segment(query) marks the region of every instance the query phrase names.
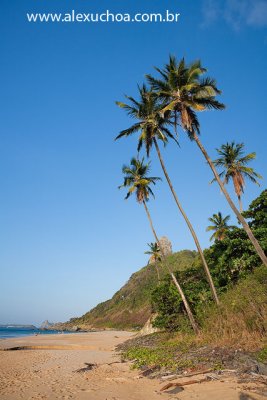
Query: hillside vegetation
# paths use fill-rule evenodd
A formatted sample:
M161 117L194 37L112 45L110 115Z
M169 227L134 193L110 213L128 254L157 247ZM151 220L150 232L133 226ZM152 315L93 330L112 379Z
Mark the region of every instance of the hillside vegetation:
M164 332L144 337L135 338L122 346L124 358L133 360L136 367L161 368L182 372L188 368L199 369L203 368L245 370L265 374L267 373L267 270L253 249L242 228L238 227L225 231L222 239L216 240L210 248L205 250L205 255L211 267L211 271L219 296L219 306L214 302L198 256L195 260L191 268L174 273L180 283L189 302L199 327L199 334L194 334L185 312L183 303L170 278L166 276L152 292L153 307L157 314L154 324L162 328ZM267 253L267 190L265 190L250 204L249 209L242 214L249 220L249 224L262 247Z
M82 329L99 328L130 329L140 329L151 315L151 294L157 285L157 274L154 264L149 264L131 276L129 280L111 299L99 304L94 308L79 318L73 318L67 323L63 325L65 329L76 326ZM193 251L185 250L173 254L167 257L167 263L173 271L182 271L191 268L196 258L197 253ZM160 272L162 275L167 273L161 267Z
M160 281L158 278L155 263L151 263L132 275L127 283L109 300L101 303L81 317L72 319L67 323L60 326L64 329L69 329L74 327L82 329L102 328L121 329L140 329L154 312L157 315L153 326L171 332L179 331L185 334L191 333L192 329L182 299L175 286L168 271L173 271L176 278L183 290L202 334L212 334L216 338L231 342L236 341L243 336L247 338L254 335L262 339L266 333L266 314L267 294L266 283L267 279L266 270L242 228L233 225L231 230L225 231L223 239L215 241L213 245L204 251L210 266L211 274L220 298L220 307L215 305L201 260L197 252L186 250L169 255L166 259L157 262L160 273ZM267 251L267 190L264 190L259 197L252 202L247 211L243 213L265 251Z
M119 348L122 352L124 359L132 360L134 367L149 369L156 374L167 373L163 371L170 371L181 373L189 368L194 370L209 369L229 369L262 373L267 374L267 340L266 336L267 326L267 270L263 265L220 296L220 306L210 303L207 307L203 306L196 316L201 326L201 333L197 336L192 333L184 331L163 332L141 337L136 337L123 344Z
M260 274L263 278L257 284L251 273L257 275L257 270L261 268L262 264L251 243L242 228L233 225L231 230L225 231L223 239L215 241L213 245L204 251L209 264L212 277L215 283L217 292L221 298L219 308L214 304L209 286L199 257L196 257L194 264L186 270L175 272L176 277L183 289L197 322L202 330L208 325L208 330L212 329L210 323L212 315L218 317L223 310L223 316L220 321L216 319L212 324L219 337L223 334L219 329L219 325L234 325L225 329L230 335L239 325L239 334L235 334L235 337L242 336L243 327L246 331L249 324L246 316L250 315L251 324L261 335L266 332L262 321L260 326L255 322L258 315L266 318L266 310L267 294L266 287L262 286L264 281L266 266ZM152 292L152 299L154 310L158 313L155 322L155 326L172 331L187 331L191 329L188 319L184 311L184 305L169 276L166 276ZM249 220L249 224L263 249L267 252L267 189L250 204L248 211L242 213ZM253 320L253 313L256 315Z

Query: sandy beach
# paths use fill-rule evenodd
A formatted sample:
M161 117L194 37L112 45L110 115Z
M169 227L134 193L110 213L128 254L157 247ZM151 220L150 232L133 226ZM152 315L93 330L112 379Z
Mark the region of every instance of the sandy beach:
M131 363L121 363L119 355L115 351L115 346L130 338L134 334L127 332L105 331L101 332L70 334L44 335L4 340L0 340L0 399L5 400L25 399L29 400L48 399L126 400L136 400L177 399L184 400L195 399L202 400L206 399L219 400L238 400L262 399L266 397L255 393L255 384L238 384L235 378L229 377L224 377L220 380L186 386L182 389L178 388L174 391L159 392L164 383L156 379L149 379L142 376L139 371L131 369ZM94 365L90 370L90 364Z

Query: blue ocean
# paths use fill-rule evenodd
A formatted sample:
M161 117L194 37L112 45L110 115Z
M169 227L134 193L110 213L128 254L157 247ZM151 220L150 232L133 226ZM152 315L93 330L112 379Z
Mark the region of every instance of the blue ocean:
M18 337L34 335L39 334L43 335L50 334L57 334L58 332L59 331L51 330L43 330L27 328L21 328L15 327L9 326L11 327L0 327L0 340L3 339L14 338Z

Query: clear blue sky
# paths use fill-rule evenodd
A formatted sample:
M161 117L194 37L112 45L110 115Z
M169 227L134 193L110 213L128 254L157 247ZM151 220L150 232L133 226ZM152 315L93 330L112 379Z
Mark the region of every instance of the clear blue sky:
M161 66L166 62L170 53L189 61L200 58L223 91L222 101L227 105L227 111L206 113L200 116L203 142L214 158L215 148L230 140L245 142L247 152L256 151L258 157L252 166L266 178L266 150L267 18L267 0L133 0L97 1L91 0L1 0L0 11L0 133L0 178L1 186L0 209L0 265L1 269L0 292L0 323L39 323L43 320L60 321L83 314L99 302L107 299L127 281L131 274L147 263L146 244L153 240L143 209L132 199L124 201L124 193L116 188L122 181L121 166L136 154L136 138L114 142L114 137L131 122L115 104L115 100L122 100L124 93L136 96L136 83L142 83L145 74L153 72L153 65ZM217 186L208 184L212 176L196 146L180 135L181 150L170 144L163 152L170 175L186 211L195 227L203 247L209 246L209 234L205 232L208 217L219 210L226 214L231 214L227 205ZM109 10L115 12L163 12L167 9L181 13L179 23L175 24L87 24L55 24L27 23L25 12L68 12L73 9L85 13ZM164 181L156 189L156 200L149 203L155 225L160 235L167 235L172 241L174 250L196 248L176 208ZM267 184L264 179L261 188L248 183L244 198L245 208ZM152 153L153 175L162 176L155 154Z

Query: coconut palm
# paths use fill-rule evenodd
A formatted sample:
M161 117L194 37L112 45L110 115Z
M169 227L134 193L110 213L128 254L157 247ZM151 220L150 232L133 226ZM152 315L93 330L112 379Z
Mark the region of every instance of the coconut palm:
M150 162L144 165L144 159L140 160L133 158L131 158L130 166L124 165L122 171L124 175L124 183L118 188L129 188L125 199L128 199L135 192L137 202L144 205L145 210L150 224L150 226L157 244L160 250L161 256L164 261L165 255L153 225L152 219L146 203L147 203L151 194L154 198L154 194L150 186L151 184L155 185L160 178L156 177L150 177L147 175L150 170ZM167 268L178 291L181 297L190 321L194 331L198 334L198 327L195 320L189 305L184 294L182 289L175 276L166 263Z
M155 231L152 221L151 216L146 203L147 203L151 194L154 198L154 194L150 186L151 184L155 185L157 181L162 179L158 177L148 177L147 175L150 170L150 161L148 164L144 164L144 159L140 160L133 157L130 162L130 166L124 165L122 169L124 175L124 183L118 188L129 188L125 199L128 199L135 192L137 202L143 205L145 209L152 231L157 243L159 243L159 240Z
M162 112L162 103L159 99L156 93L150 90L149 91L145 85L139 88L140 101L136 100L132 97L126 96L129 101L129 105L118 101L117 104L119 107L124 108L130 117L134 117L138 122L137 122L129 128L120 132L116 139L134 134L140 132L138 140L138 152L144 144L148 157L154 144L163 171L175 201L192 235L202 261L213 296L217 304L219 303L218 297L216 291L208 266L195 231L180 202L174 189L163 160L158 143L158 140L162 142L165 146L170 138L177 142L174 136L168 128L174 124L170 120L170 116L168 111Z
M242 193L244 193L245 180L246 178L259 185L260 185L256 178L261 179L262 177L261 175L255 172L253 168L246 166L249 162L255 159L256 153L254 152L244 155L244 143L237 143L233 142L224 144L218 149L216 149L220 157L213 161L214 165L224 170L219 174L220 178L224 178L223 183L228 184L230 180L232 180L234 187L235 192L237 196L239 202L240 212L244 211L243 210L241 198Z
M223 240L227 231L233 228L233 226L229 226L228 224L229 218L230 220L230 215L225 216L224 219L220 211L218 214L213 214L213 216L209 218L209 220L213 225L208 226L205 231L214 231L214 232L210 238L210 242L211 241L215 239L219 240Z
M226 107L223 104L216 100L216 96L222 92L217 87L216 81L209 77L203 78L203 74L208 71L202 67L200 61L196 61L187 66L183 58L179 63L174 57L170 57L169 63L162 69L156 68L160 75L160 79L157 79L148 74L147 78L152 88L158 95L162 102L162 117L167 113L169 120L172 120L176 127L179 125L187 132L188 137L196 142L213 172L214 176L233 211L242 225L263 263L267 266L267 258L261 247L244 218L236 207L224 185L212 161L199 138L200 130L200 126L196 112L212 109L222 110Z
M159 246L156 241L155 243L151 242L153 243L148 243L149 249L149 250L144 253L150 255L150 259L149 262L151 262L155 264L156 272L157 270L158 281L160 281L160 276L159 272L158 263L159 262L161 261L161 254Z

